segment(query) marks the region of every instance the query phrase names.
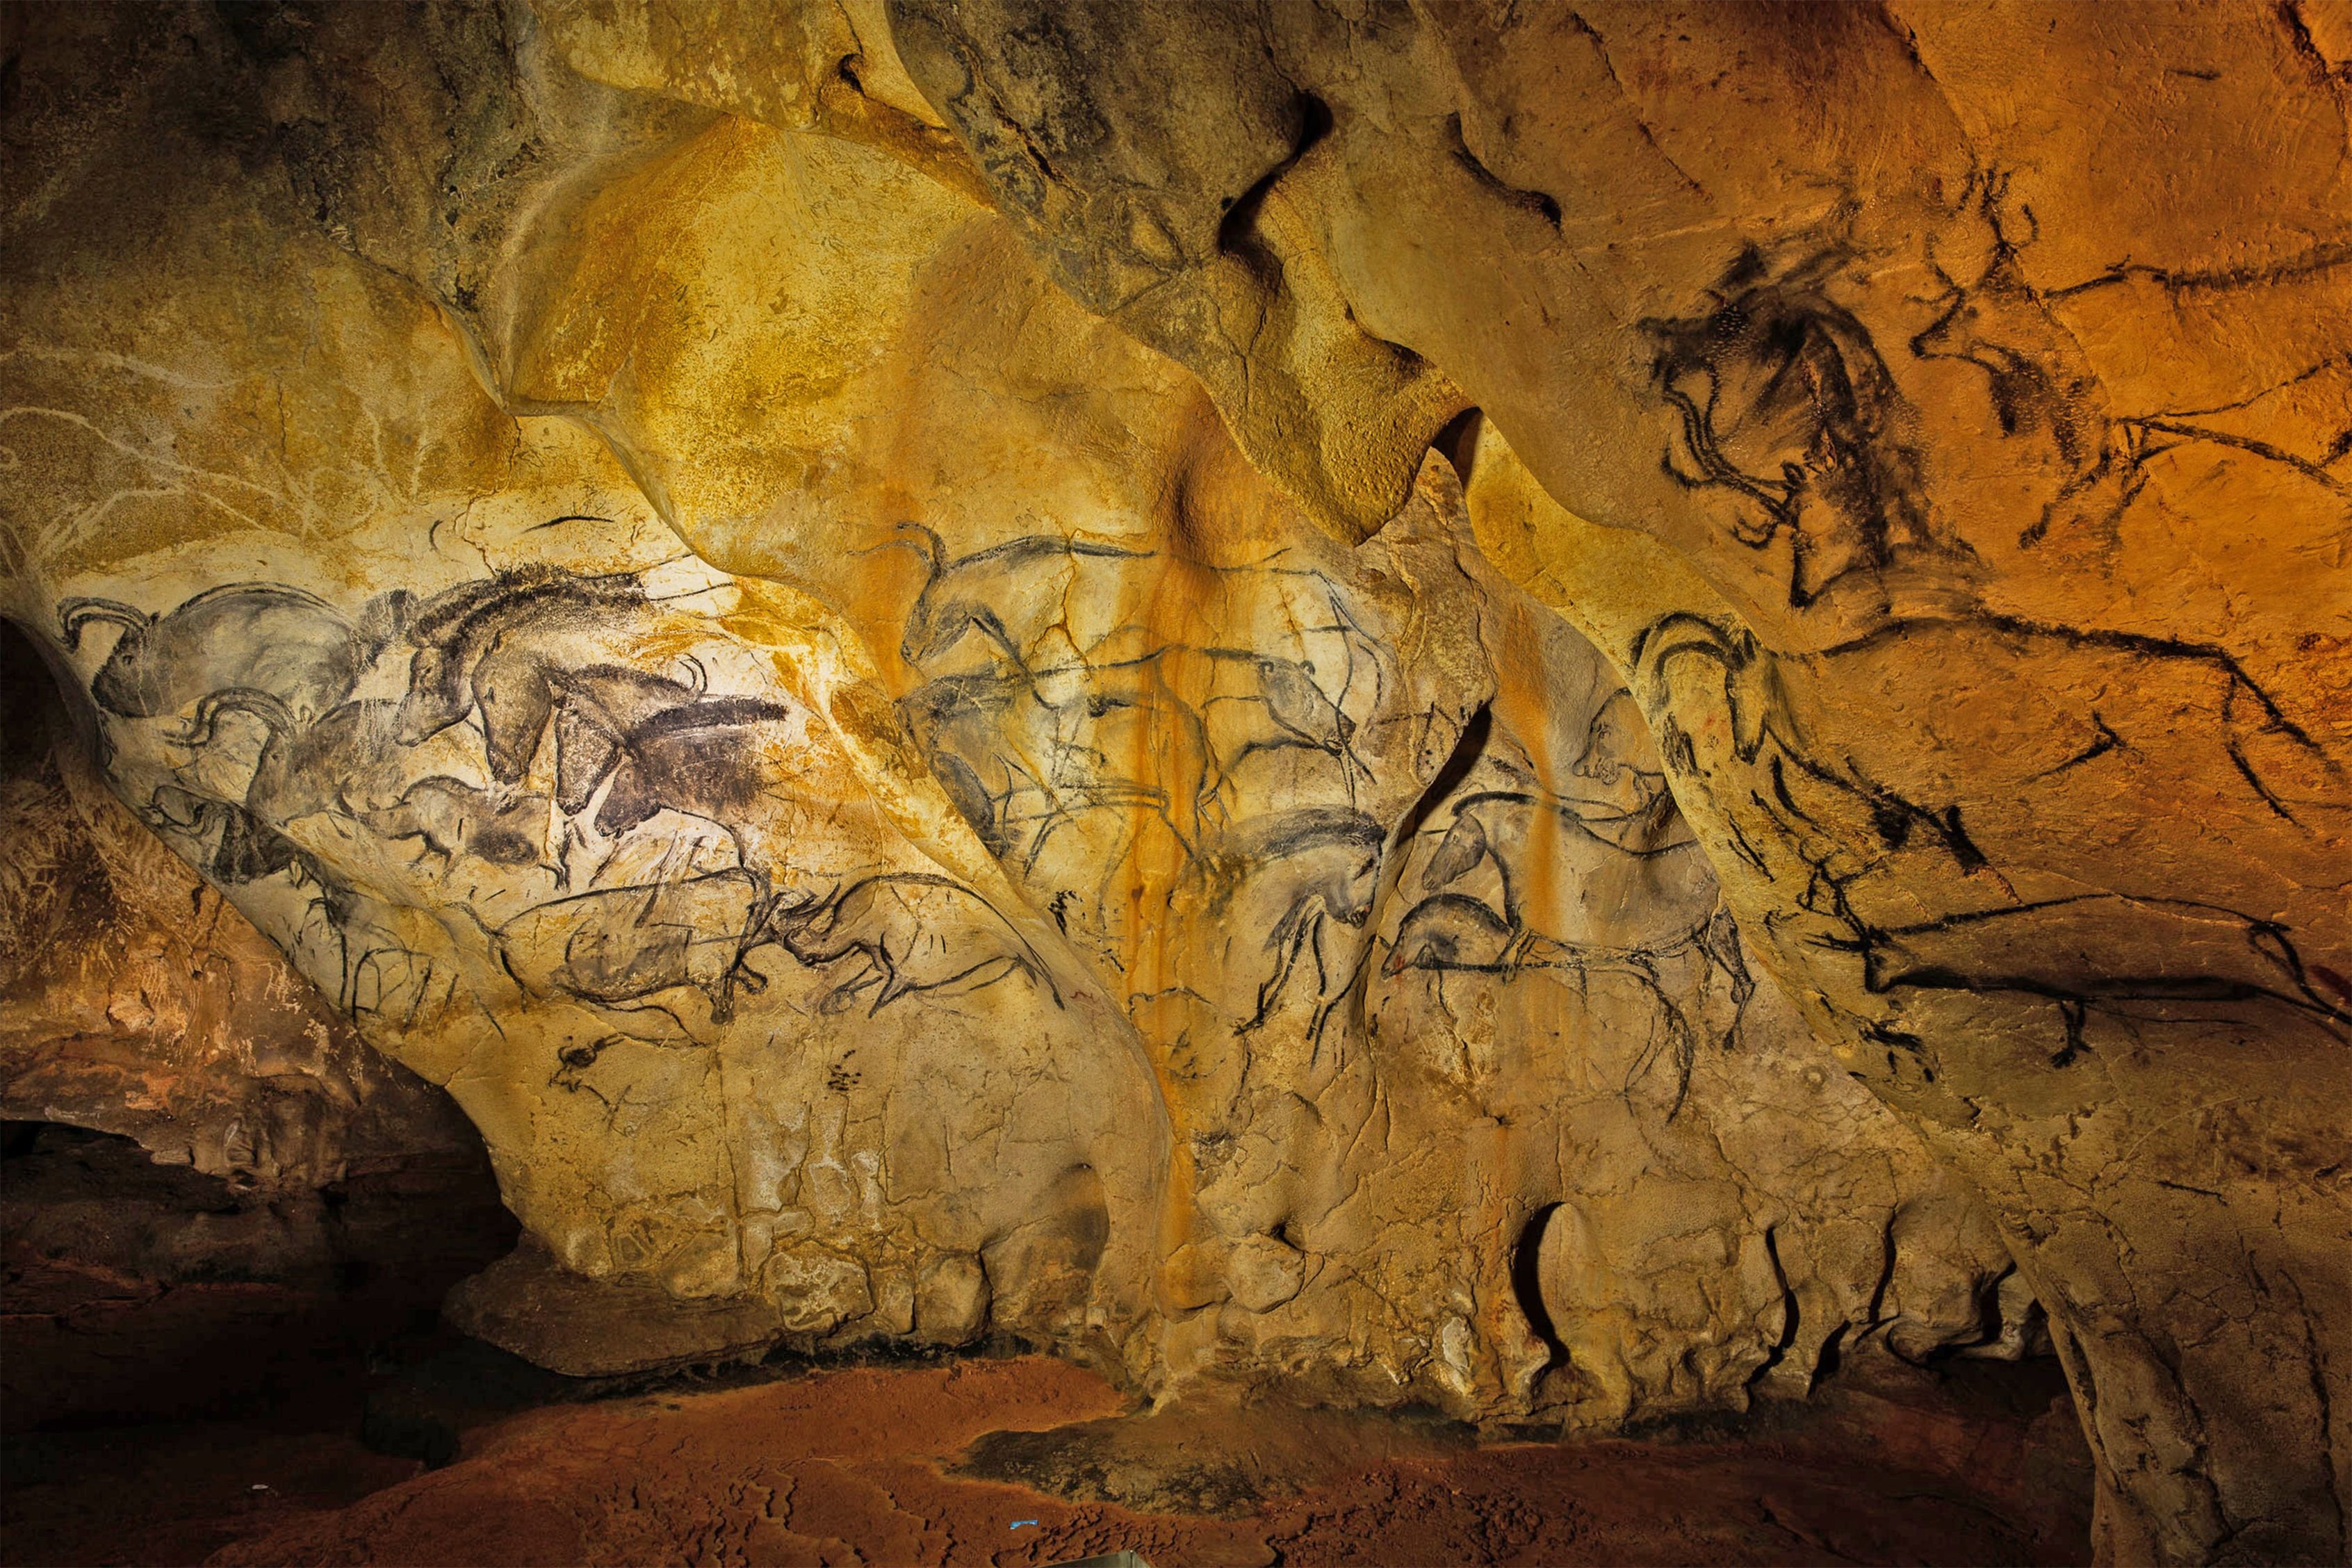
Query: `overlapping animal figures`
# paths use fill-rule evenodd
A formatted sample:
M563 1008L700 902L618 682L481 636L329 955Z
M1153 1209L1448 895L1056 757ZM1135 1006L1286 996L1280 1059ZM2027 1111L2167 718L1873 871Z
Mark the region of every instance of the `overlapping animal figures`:
M1112 1207L1150 1212L1158 1109L1131 1058L1066 1076L1104 1029L1013 921L909 844L870 800L825 720L713 615L709 574L677 595L639 572L589 574L528 565L421 594L394 589L346 609L286 583L228 583L154 610L85 596L59 607L63 644L97 664L89 680L116 787L289 951L376 1043L446 1079L488 1134L511 1203L566 1265L592 1275L650 1278L681 1298L765 1297L770 1331L827 1332L842 1321L960 1340L994 1320L1049 1342L1135 1312L1145 1258L1104 1261ZM956 1184L955 1164L997 1153L987 1181Z
M921 678L899 708L955 805L1034 900L1076 942L1129 980L1174 977L1170 906L1202 905L1222 921L1248 886L1272 930L1270 972L1249 975L1245 1024L1263 1025L1301 949L1326 921L1361 927L1389 824L1418 794L1465 721L1476 688L1431 661L1405 672L1383 638L1383 609L1402 618L1419 613L1405 605L1366 606L1344 582L1349 568L1306 542L1241 564L1180 560L1147 547L1032 534L950 558L935 536L920 531L928 574L906 617L900 656Z
M686 558L601 572L532 563L344 603L289 582L236 581L157 604L82 595L58 607L58 637L84 671L117 788L281 942L376 1043L450 1086L487 1133L517 1212L564 1268L709 1307L739 1342L1013 1332L1091 1355L1143 1383L1279 1374L1350 1399L1433 1398L1469 1416L1615 1422L1637 1412L1736 1403L1768 1375L1803 1379L1851 1326L1916 1347L1980 1341L2005 1270L1995 1237L1855 1087L1794 1064L1804 1026L1753 976L1637 710L1592 648L1479 563L1450 468L1433 458L1409 508L1354 550L1308 531L1227 559L1138 533L1038 529L952 541L909 522L860 550L915 563L897 594L803 607L806 633L895 640L899 676L829 675L738 612L755 589ZM1850 1158L1821 1164L1822 1127L1840 1128Z
M2324 792L2336 770L2315 742L2223 653L2138 636L2094 637L1981 616L1995 633L2034 645L2042 661L2082 670L2105 694L2099 710L2056 713L2020 762L2008 800L1927 807L1802 736L1836 736L1840 719L1805 698L1822 667L1864 668L1914 655L1916 643L1962 643L1945 624L1901 624L1806 659L1771 659L1750 637L1698 616L1675 615L1646 631L1637 679L1662 694L1678 679L1717 696L1727 717L1725 759L1771 781L1749 804L1776 831L1756 837L1785 859L1770 870L1811 885L1806 905L1827 942L1859 957L1867 993L1900 1000L1943 993L2007 994L2056 1008L2071 1051L2078 1048L2086 1008L2254 1003L2282 1005L2293 1026L2336 1037L2352 1023L2352 994L2326 964L2306 960L2294 928L2263 914L2159 890L2031 893L2011 885L1998 903L1967 896L1969 879L1990 869L2020 820L2054 814L2087 764L2158 756L2181 773L2227 780L2232 842L2243 847L2249 876L2308 886L2327 875L2325 831L2347 816ZM1870 860L1788 853L1832 824L1877 844ZM2130 969L2101 973L2084 957L2094 951L2132 954ZM1948 914L1920 920L1919 887L1935 888ZM1671 728L1664 742L1696 758L1690 737ZM1899 899L1885 890L1898 869L1911 890ZM2200 731L2178 728L2185 710L2206 722Z
M864 1004L869 1016L919 991L951 994L1020 978L1059 1003L1045 963L973 890L930 871L830 871L777 838L766 754L804 731L810 716L783 695L714 692L706 663L684 650L660 673L620 662L662 638L689 637L631 574L591 577L522 569L419 599L401 589L370 600L350 619L316 595L278 584L235 584L198 594L161 616L97 598L69 601L59 611L64 640L77 649L94 624L121 628L89 687L94 702L118 720L174 719L155 738L185 756L144 800L149 822L192 843L207 875L236 887L280 874L310 891L321 938L341 948L338 1000L350 1011L409 1026L448 999L456 979L368 915L370 900L326 835L363 833L439 880L465 876L465 910L483 927L497 963L533 996L564 997L637 1015L647 1026L698 1044L735 1016L738 992L765 987L752 955L770 945L836 977L821 1011ZM233 796L190 786L216 750L249 752L250 776ZM386 655L406 657L406 688L397 699L354 695ZM455 749L473 754L419 776Z

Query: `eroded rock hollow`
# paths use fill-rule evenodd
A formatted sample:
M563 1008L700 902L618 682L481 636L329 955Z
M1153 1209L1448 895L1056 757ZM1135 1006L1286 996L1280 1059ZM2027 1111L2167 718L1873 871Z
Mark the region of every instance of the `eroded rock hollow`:
M8 13L0 605L64 700L5 784L0 1083L11 1116L84 1121L204 1169L289 1183L451 1137L437 1084L481 1132L526 1242L451 1300L470 1329L564 1372L654 1366L765 1348L1018 1336L1157 1395L1233 1383L1586 1433L1806 1392L1853 1357L2059 1352L2099 1468L2098 1548L2112 1562L2341 1559L2352 1428L2352 11L2317 0L2171 10L2055 4L1626 5L486 0L464 5L34 6Z

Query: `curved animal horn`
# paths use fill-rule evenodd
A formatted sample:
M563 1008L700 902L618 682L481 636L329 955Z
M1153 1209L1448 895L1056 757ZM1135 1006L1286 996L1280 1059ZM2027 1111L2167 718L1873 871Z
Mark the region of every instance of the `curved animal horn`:
M157 617L117 601L94 597L78 597L62 601L58 606L58 621L61 637L68 649L78 651L83 629L92 622L110 622L122 626L126 632L141 631L153 625Z
M837 882L831 890L821 894L806 894L796 897L781 894L774 896L761 921L762 940L779 942L796 958L807 963L809 947L829 935L839 918L839 902L845 887Z
M927 526L910 520L903 520L896 524L896 531L902 534L911 533L920 537L914 541L894 540L898 543L906 543L924 556L933 577L944 569L947 561L943 542L937 531Z
M241 711L261 720L275 734L283 735L296 727L296 720L284 702L271 692L249 688L231 688L205 694L199 698L190 719L168 737L176 743L195 749L212 744L219 715L228 711Z

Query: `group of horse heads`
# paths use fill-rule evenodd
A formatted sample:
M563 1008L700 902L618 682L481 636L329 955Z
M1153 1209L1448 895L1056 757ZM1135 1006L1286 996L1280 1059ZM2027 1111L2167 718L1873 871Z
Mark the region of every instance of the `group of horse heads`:
M659 994L684 985L704 993L714 1025L732 1017L737 995L765 984L750 955L776 945L810 968L849 963L821 1005L832 1011L863 999L873 1012L914 994L956 994L1019 973L1060 1002L1043 959L978 894L941 877L886 871L786 895L746 852L740 829L758 810L770 751L794 715L789 703L766 695L715 694L691 658L656 673L628 662L675 616L632 574L583 575L531 565L423 597L402 589L371 597L354 616L307 590L269 582L226 584L157 615L115 600L77 597L59 605L60 635L76 652L96 626L117 627L117 638L88 684L92 701L111 721L146 723L177 763L148 788L142 814L156 827L195 845L200 868L224 888L289 874L346 948L341 1005L360 1011L352 976L367 948L393 940L369 919L365 878L301 843L294 825L326 813L447 870L468 860L488 879L537 867L555 893L488 926L503 969L523 987L624 1011L669 1007ZM666 810L717 826L735 842L736 867L576 891L561 847L567 832L615 842ZM479 736L478 763L452 768L446 747L428 764L419 749L462 724ZM237 720L250 770L199 766ZM383 660L406 653L405 680L359 695Z

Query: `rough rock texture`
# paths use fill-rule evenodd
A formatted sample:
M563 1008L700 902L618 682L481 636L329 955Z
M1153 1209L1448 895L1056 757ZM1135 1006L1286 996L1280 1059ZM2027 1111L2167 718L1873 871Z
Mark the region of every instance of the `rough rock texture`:
M62 1122L137 1138L155 1159L260 1189L319 1187L365 1170L477 1154L479 1141L447 1096L373 1049L247 921L112 795L68 727L50 673L15 628L0 626L0 1114L13 1122Z
M7 1483L0 1491L0 1555L12 1563L188 1564L302 1508L341 1507L416 1474L415 1428L374 1419L370 1389L416 1352L448 1288L513 1247L516 1234L478 1139L468 1153L411 1153L313 1185L265 1184L247 1171L222 1176L158 1162L131 1139L66 1126L11 1123L0 1156L0 1422Z
M272 1187L158 1163L130 1139L58 1125L11 1125L0 1189L0 1327L8 1349L0 1375L14 1488L21 1447L42 1430L202 1419L271 1405L316 1406L350 1389L363 1352L433 1315L441 1295L513 1245L515 1230L478 1144L469 1153L412 1154L311 1187ZM11 1560L45 1560L15 1548Z
M469 1321L531 1354L626 1360L561 1268L710 1325L709 1345L1021 1332L1160 1391L1219 1377L1589 1427L1805 1388L1854 1350L2021 1349L2046 1310L2100 1467L2100 1549L2115 1560L2340 1557L2352 1455L2352 227L2342 8L1220 3L550 4L404 10L297 5L16 13L6 139L6 604L78 694L117 794L285 952L370 1043L451 1092L488 1138L508 1199L541 1247L469 1287Z
M2103 1467L2103 1546L2119 1557L2338 1557L2347 1545L2347 492L2352 492L2347 19L2341 5L2095 10L2070 5L1144 7L1144 25L1101 37L1064 33L1050 5L908 3L895 9L904 58L1061 276L1082 280L1133 247L1105 211L1193 216L1231 142L1206 113L1171 122L1168 104L1312 99L1299 139L1240 172L1265 210L1297 214L1353 327L1433 363L1492 426L1494 529L1630 680L1762 965L1787 980L1832 1051L1978 1184L2057 1327ZM1210 320L1154 341L1198 370L1246 446L1338 527L1360 527L1359 500L1262 452L1303 438L1224 391L1227 330Z

